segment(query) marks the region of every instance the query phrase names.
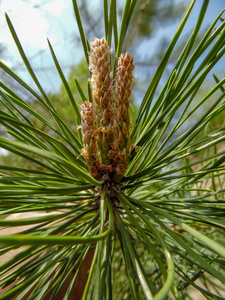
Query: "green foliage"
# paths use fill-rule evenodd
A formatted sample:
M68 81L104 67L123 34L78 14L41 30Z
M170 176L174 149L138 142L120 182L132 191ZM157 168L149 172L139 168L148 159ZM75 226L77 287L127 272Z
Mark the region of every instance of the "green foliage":
M23 60L38 89L37 93L11 70L1 62L0 67L29 92L33 100L30 104L1 82L1 98L0 123L7 131L7 137L0 137L0 147L29 162L22 166L11 163L0 164L0 225L3 230L20 226L19 233L7 235L2 233L0 240L2 258L12 250L18 250L16 255L6 260L0 267L0 281L3 288L12 285L0 299L21 299L25 296L29 299L59 299L60 291L65 290L60 299L68 300L82 273L82 268L88 260L90 267L81 299L188 299L188 286L192 286L208 299L224 299L221 286L225 284L224 208L225 130L223 122L218 123L216 128L210 124L225 112L224 80L215 76L215 85L202 95L200 89L207 76L224 55L225 21L219 22L223 12L218 16L195 47L209 1L204 0L196 24L163 88L156 98L156 91L164 71L195 3L193 0L188 7L167 50L164 55L148 87L142 102L135 116L135 123L132 130L132 143L140 149L132 153L128 169L120 184L111 183L114 200L106 191L107 182L99 182L90 176L81 152L83 146L79 129L80 121L79 104L86 99L91 100L90 84L83 86L84 78L88 77L87 59L73 70L76 80L66 81L50 43L50 50L62 83L63 92L58 95L46 95L29 62L8 16L6 18L9 28ZM114 39L116 59L123 49L132 15L135 10L136 1L126 0L119 35L115 15L116 1L112 0L108 7L108 1L104 1L105 35L109 44ZM74 8L86 59L88 56L89 43L86 39L77 3L73 0ZM22 218L14 220L9 216L19 213ZM194 99L201 96L200 102L195 104ZM199 111L207 103L207 109ZM24 217L25 213L31 214L29 218ZM216 287L215 278L220 283ZM198 111L198 118L194 117Z

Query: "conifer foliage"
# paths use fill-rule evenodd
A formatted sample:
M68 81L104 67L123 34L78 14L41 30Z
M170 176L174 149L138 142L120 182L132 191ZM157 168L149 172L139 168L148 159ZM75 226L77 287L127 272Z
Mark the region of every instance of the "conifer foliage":
M134 64L132 55L124 51L123 47L137 0L125 0L120 27L117 23L117 0L103 0L105 33L105 38L98 37L90 44L85 35L77 2L73 0L73 6L90 77L87 81L87 91L82 90L76 78L75 84L83 103L80 108L63 73L50 41L49 48L56 68L73 110L77 130L72 130L43 89L21 44L10 19L6 14L6 21L24 64L37 87L33 89L4 63L0 62L0 68L29 93L52 118L47 119L19 94L0 81L0 124L6 131L5 137L0 137L0 147L7 150L17 163L4 162L4 157L0 158L0 259L0 286L4 291L0 300L19 299L84 299L151 299L155 300L174 299L190 299L189 287L193 288L208 299L224 299L223 288L225 281L225 248L224 243L225 177L225 123L216 121L224 118L225 104L225 79L213 73L213 68L220 63L225 53L225 23L222 11L205 31L199 34L210 0L202 0L202 7L190 34L173 68L167 66L197 0L191 1L146 91L134 120L129 120ZM199 92L208 77L214 80L214 86ZM166 83L160 80L167 76Z

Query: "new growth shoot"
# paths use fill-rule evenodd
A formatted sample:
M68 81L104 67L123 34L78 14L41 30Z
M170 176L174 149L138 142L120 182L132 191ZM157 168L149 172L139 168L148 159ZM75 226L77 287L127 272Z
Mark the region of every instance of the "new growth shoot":
M129 110L131 98L134 63L133 58L129 53L121 54L118 60L118 65L116 75L114 81L110 67L110 59L111 51L104 37L101 39L96 39L91 45L91 49L89 55L89 68L92 74L91 81L93 103L86 101L81 105L81 113L82 123L81 128L84 148L82 150L82 154L86 161L90 171L91 176L100 181L111 181L115 175L123 176L128 166L128 163L133 147L130 142L131 123L130 119Z

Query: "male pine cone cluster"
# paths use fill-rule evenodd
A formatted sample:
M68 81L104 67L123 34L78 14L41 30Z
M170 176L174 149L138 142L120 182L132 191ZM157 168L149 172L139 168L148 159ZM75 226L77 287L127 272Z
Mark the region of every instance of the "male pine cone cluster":
M127 168L130 155L133 148L130 142L130 125L131 127L129 112L134 64L133 57L128 53L123 54L119 57L117 70L114 82L110 68L110 58L111 50L106 42L105 38L99 39L95 38L95 40L91 45L91 49L89 55L89 68L92 74L91 82L92 90L93 103L86 101L81 105L81 116L82 122L81 127L84 147L82 153L88 165L91 174L95 179L104 181L109 179L116 173L123 176Z

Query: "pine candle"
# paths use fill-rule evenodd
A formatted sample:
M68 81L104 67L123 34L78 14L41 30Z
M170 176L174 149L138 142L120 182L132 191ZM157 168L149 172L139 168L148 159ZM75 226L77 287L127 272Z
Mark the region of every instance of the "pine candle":
M112 178L115 174L124 175L128 165L128 161L133 147L130 142L130 129L131 125L129 111L131 98L134 63L133 58L129 53L121 54L118 60L118 66L114 82L110 68L110 58L111 50L106 42L105 38L99 39L95 38L95 41L91 45L91 49L89 55L89 68L92 74L91 80L93 103L86 101L81 106L81 113L82 123L81 127L84 147L82 153L86 161L92 176L97 180L106 181Z

